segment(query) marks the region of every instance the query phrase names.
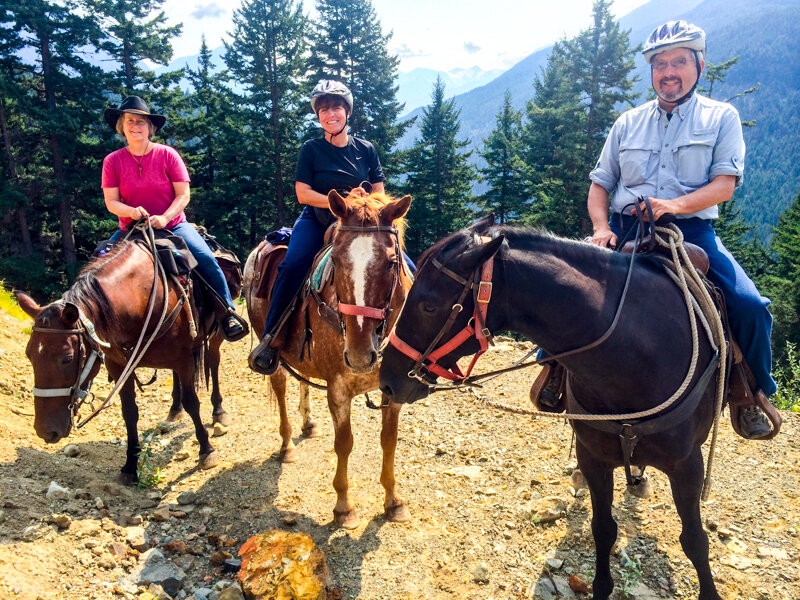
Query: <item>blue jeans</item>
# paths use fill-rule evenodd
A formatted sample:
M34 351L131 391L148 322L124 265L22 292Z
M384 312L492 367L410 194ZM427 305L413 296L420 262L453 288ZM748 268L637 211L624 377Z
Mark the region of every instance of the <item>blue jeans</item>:
M274 329L278 324L280 318L302 286L311 267L315 256L322 247L324 235L327 228L319 222L310 208L306 207L295 222L292 231L285 258L279 266L275 282L272 289L270 305L265 324L264 334L275 333ZM409 257L403 253L404 259L412 273L416 273L416 267Z
M218 295L225 301L229 308L235 311L235 307L224 275L217 261L209 247L192 225L187 222L178 224L169 230L173 234L182 238L196 259L198 264L197 269L199 273ZM119 230L109 239L116 241L126 234L126 231Z
M731 330L760 389L768 396L775 393L777 386L771 375L772 357L770 340L773 318L768 308L770 300L760 295L755 285L715 233L711 220L696 218L676 219L675 223L684 235L684 240L701 247L708 255L710 265L707 279L719 288L724 298ZM636 228L637 221L635 217L623 216L624 233ZM620 238L619 214L615 214L610 220L611 230Z

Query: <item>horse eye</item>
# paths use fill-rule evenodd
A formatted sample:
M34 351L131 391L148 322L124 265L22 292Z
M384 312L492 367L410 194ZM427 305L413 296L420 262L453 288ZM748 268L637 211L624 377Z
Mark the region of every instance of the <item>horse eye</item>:
M430 314L434 313L438 310L437 309L436 305L427 302L423 302L421 305L422 310L426 313Z
M69 354L62 357L62 361L61 359L62 364L67 364L71 363L74 359L74 355L73 354Z

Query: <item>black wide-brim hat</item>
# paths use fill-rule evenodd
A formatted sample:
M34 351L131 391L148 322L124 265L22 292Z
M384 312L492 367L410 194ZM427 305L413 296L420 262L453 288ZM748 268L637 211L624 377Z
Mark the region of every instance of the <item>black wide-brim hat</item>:
M166 116L150 113L147 105L142 98L135 96L129 96L122 101L118 108L109 108L104 111L104 118L112 130L116 132L116 125L120 115L126 113L142 115L148 118L154 125L157 131L164 126L166 120Z

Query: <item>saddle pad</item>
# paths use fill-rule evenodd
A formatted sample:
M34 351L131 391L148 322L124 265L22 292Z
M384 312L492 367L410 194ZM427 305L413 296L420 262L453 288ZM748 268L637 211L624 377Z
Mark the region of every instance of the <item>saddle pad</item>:
M332 268L332 264L329 259L332 251L332 245L323 250L313 271L311 278L311 284L318 293L329 278Z

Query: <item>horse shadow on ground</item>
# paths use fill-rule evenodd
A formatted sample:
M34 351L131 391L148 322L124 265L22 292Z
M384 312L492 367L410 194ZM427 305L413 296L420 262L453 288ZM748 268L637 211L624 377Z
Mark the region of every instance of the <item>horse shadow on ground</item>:
M675 577L667 554L663 549L659 549L657 536L647 532L655 525L643 522L636 508L646 508L651 501L640 499L625 491L621 500L615 493L615 502L612 510L618 526L617 542L611 555L611 568L615 586L612 598L621 599L640 597L672 597L672 593L662 588ZM553 560L546 560L539 575L532 578L531 598L588 597L584 594L570 592L570 577L575 576L578 580L572 579L577 584L584 583L590 586L595 572L595 547L591 529L591 501L587 489L585 495L581 494L574 498L566 513L566 531L558 545L546 554ZM555 523L536 525L540 527L557 527ZM643 583L647 589L640 587Z

